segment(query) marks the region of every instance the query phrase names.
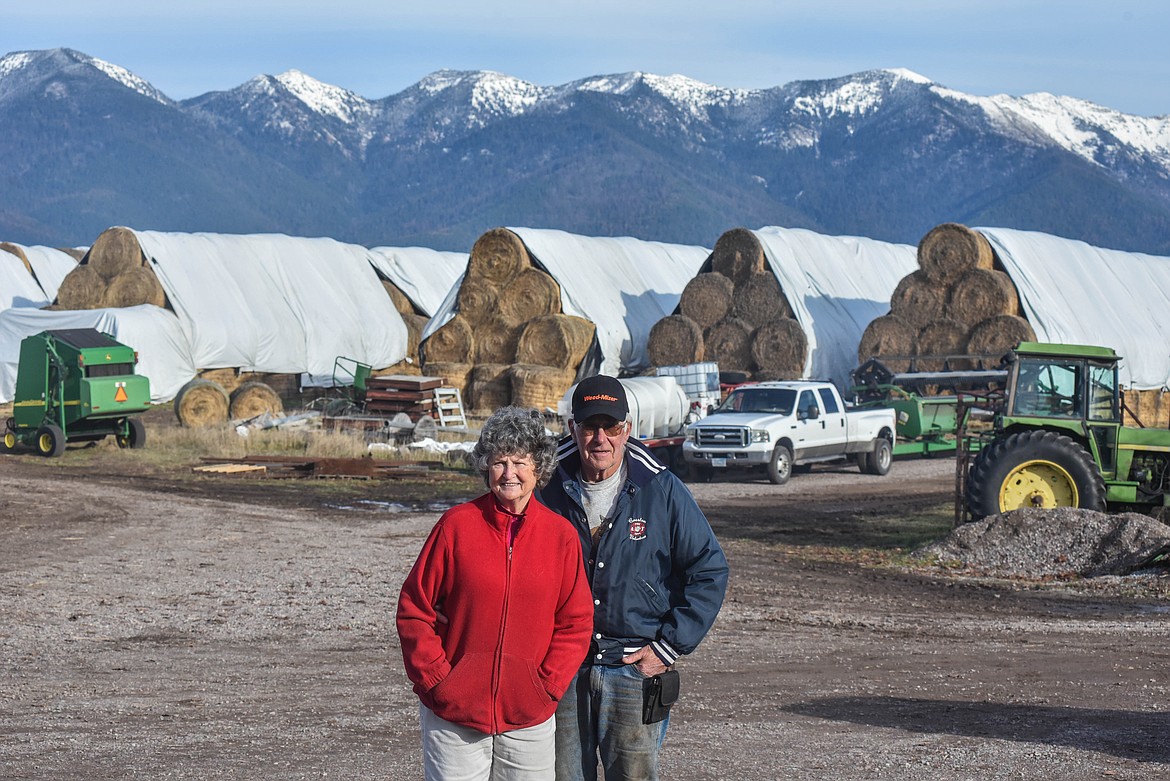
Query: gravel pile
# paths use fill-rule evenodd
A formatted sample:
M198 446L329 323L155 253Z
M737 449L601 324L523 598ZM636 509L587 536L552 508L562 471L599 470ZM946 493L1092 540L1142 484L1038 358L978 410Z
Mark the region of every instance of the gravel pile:
M1090 577L1127 574L1147 563L1152 556L1170 545L1170 526L1145 515L1130 513L1112 515L1094 511L1071 508L1023 509L960 526L945 539L916 551L913 557L934 560L948 566L960 566L976 574L1000 577Z

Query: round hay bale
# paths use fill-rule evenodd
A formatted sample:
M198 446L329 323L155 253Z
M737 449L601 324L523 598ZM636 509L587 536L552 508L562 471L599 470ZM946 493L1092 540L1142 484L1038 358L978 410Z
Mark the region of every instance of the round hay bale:
M511 403L512 387L508 364L476 364L471 372L466 396L468 405L471 409L478 411L492 411Z
M86 255L87 249L67 247L58 247L57 250L68 255L80 263Z
M679 303L679 311L693 322L701 329L709 327L730 315L735 287L730 278L718 273L700 273L690 280L683 289Z
M218 383L201 378L195 378L184 385L178 392L174 401L174 410L181 425L192 428L201 428L227 423L230 404L228 393Z
M933 280L946 285L956 280L971 268L993 269L994 265L994 254L988 240L982 235L958 223L944 223L930 230L921 240L917 249L918 266Z
M371 376L408 375L419 376L423 373L417 360L409 357L402 361L372 372Z
M524 328L523 324L513 324L503 317L499 316L490 319L475 329L475 363L504 363L509 364L515 361L519 340Z
M412 313L401 313L402 318L407 329L407 357L418 363L420 341L422 332L430 320L425 316Z
M283 404L279 395L268 385L262 382L253 381L244 383L231 392L229 399L229 414L231 420L247 420L266 413L276 416L283 415Z
M924 270L919 269L902 278L891 295L891 314L896 315L914 329L920 329L931 321L945 316L947 301L947 289L929 277Z
M218 368L199 371L197 376L201 379L208 380L217 384L229 394L247 380L255 378L259 373L240 373L234 368ZM252 374L251 378L245 375Z
M457 388L465 397L470 376L474 364L462 362L429 362L422 365L423 376L443 378L444 386Z
M799 377L803 373L808 355L808 338L800 324L795 319L785 318L766 323L755 330L751 337L751 355L759 371Z
M736 285L732 310L733 316L742 319L757 328L769 323L792 317L792 312L779 282L771 270L752 273L742 285Z
M167 303L166 295L155 273L149 267L136 267L123 272L109 281L103 294L102 303L103 307L118 308L136 306L142 304L151 304L161 308L165 307Z
M968 365L965 361L952 361L948 363L943 360L947 356L952 356L965 353L968 339L968 329L964 323L950 318L942 318L929 323L919 330L915 344L916 366L918 371L942 371L946 368L961 369Z
M478 326L496 314L499 294L496 286L491 281L466 275L460 284L456 300L457 310L470 325Z
M703 337L703 329L696 322L686 315L670 315L659 320L652 328L648 336L647 349L649 362L653 366L669 366L690 364L701 361L705 352Z
M910 363L910 358L914 353L916 330L898 315L888 314L877 318L868 325L862 335L858 348L858 363L863 363L873 357L881 358L889 369L896 372L908 370Z
M384 279L380 282L390 298L396 310L403 315L411 315L418 314L413 304L410 300L395 283Z
M537 268L527 268L522 270L500 290L497 305L498 314L504 321L513 325L518 325L538 316L561 313L561 288L552 276Z
M144 255L134 231L123 227L112 227L102 232L94 242L87 254L85 262L106 280L109 281L133 268L144 266Z
M579 317L562 314L553 314L535 318L525 325L518 342L515 363L543 365L576 370L592 344L596 326L590 321Z
M988 318L999 314L1016 315L1020 314L1018 293L1014 284L1006 272L975 267L967 271L952 285L948 297L948 312L950 316L964 323L971 324L979 323Z
M18 245L6 241L0 243L0 250L6 251L20 259L30 275L36 276L24 250Z
M474 357L474 339L471 325L460 312L420 343L420 355L426 363L437 361L442 362L471 362Z
M560 401L576 379L576 371L572 369L563 369L556 367L525 364L511 365L512 398L511 403L517 406L536 409L543 412L550 409L555 412Z
M58 289L56 303L61 310L84 310L100 308L102 306L107 283L96 271L87 265L78 265L64 277Z
M733 317L725 319L705 330L703 336L705 360L717 362L721 370L735 370L750 371L756 368L752 357L751 340L752 328L746 321Z
M972 355L987 356L987 360L983 361L984 365L997 365L999 358L1012 349L1021 341L1034 341L1036 337L1033 328L1024 318L1013 315L996 315L982 321L971 329L967 344L967 352Z
M712 271L728 276L737 286L746 282L752 273L764 271L767 266L762 246L753 232L743 227L731 229L722 234L716 242L712 255Z
M499 288L523 269L531 265L526 247L516 234L505 228L494 228L481 235L474 244L469 256L467 277L486 280Z

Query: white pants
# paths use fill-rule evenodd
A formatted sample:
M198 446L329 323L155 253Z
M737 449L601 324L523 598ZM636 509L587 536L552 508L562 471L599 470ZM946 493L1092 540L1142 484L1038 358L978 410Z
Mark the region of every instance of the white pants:
M497 735L488 735L473 729L444 720L420 703L420 722L423 752L424 778L428 781L554 781L555 716L536 726L514 730Z

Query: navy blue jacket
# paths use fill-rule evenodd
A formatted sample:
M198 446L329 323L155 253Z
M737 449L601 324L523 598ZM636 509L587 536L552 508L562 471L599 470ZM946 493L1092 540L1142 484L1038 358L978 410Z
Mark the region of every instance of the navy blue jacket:
M711 627L721 607L728 582L728 562L708 522L684 483L633 437L626 443L627 482L618 498L613 519L606 523L595 552L582 503L579 482L580 454L574 440L568 436L559 443L557 472L539 496L542 503L570 520L579 533L594 598L594 644L586 663L618 665L622 656L649 644L666 665L673 664L680 655L691 653Z

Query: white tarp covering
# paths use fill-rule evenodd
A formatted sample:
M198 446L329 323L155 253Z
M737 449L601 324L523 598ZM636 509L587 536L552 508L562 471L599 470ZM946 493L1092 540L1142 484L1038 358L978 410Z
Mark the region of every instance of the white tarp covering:
M0 311L12 308L38 308L51 304L51 297L46 297L46 294L18 256L5 250L0 250Z
M36 277L37 281L50 302L56 299L57 293L63 279L78 265L78 261L69 254L58 249L37 245L39 246L22 246Z
M857 366L857 349L865 330L873 320L889 312L891 296L900 281L918 268L916 247L883 242L861 237L823 235L807 230L765 226L753 232L762 244L769 265L777 277L797 320L808 337L809 354L803 377L830 380L843 389L849 388L849 372Z
M407 357L407 327L377 277L369 249L324 238L297 238L278 234L256 235L191 234L135 231L141 245L188 337L194 362L199 369L234 367L249 371L308 374L307 384L329 384L337 357L347 357L381 369Z
M593 321L597 327L597 337L602 353L601 373L616 376L621 372L636 373L648 367L647 343L651 327L676 308L686 283L692 279L710 254L710 250L696 246L668 244L630 238L584 237L557 230L509 228L518 235L536 260L560 285L563 312Z
M451 290L462 278L468 263L468 253L448 252L418 247L375 247L370 250L371 260L378 272L398 287L422 313L429 317L435 314Z
M128 308L73 311L48 311L29 308L14 308L0 313L0 403L13 400L21 340L46 330L93 328L136 350L140 356L136 372L150 379L151 400L157 403L171 400L178 391L196 372L184 331L174 313L151 305L142 305Z
M1018 290L1022 309L1039 341L1106 346L1112 348L1124 358L1120 368L1122 385L1139 389L1170 388L1170 257L1098 248L1078 241L1036 232L999 228L977 228L989 241Z

